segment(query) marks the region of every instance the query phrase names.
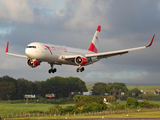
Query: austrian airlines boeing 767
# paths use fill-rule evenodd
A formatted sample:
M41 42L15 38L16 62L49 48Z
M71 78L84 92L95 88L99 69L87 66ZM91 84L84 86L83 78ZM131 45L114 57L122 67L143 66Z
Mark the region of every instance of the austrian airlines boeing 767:
M98 45L99 41L98 39L98 35L101 30L101 26L98 26L96 31L93 37L92 41L88 50L86 50L74 48L62 46L50 44L35 42L28 44L25 50L25 54L27 55L21 55L10 53L8 52L9 42L7 42L6 51L7 54L10 55L19 57L23 57L28 58L27 63L27 65L33 68L34 68L40 65L41 62L47 62L51 65L51 69L49 69L48 73L53 73L57 71L56 68L53 68L54 65L63 65L61 64L74 65L79 66L76 71L79 72L80 72L84 71L84 67L81 66L86 66L98 61L103 58L106 58L118 55L120 55L128 53L130 51L142 49L149 47L152 45L155 35L153 35L153 37L149 45L145 46L127 49L115 51L98 53Z

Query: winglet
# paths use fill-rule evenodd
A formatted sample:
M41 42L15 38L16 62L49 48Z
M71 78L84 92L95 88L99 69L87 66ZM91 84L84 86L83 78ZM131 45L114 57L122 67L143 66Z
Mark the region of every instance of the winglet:
M7 42L6 49L6 53L8 53L9 42Z
M100 33L101 29L101 27L100 24L97 28L97 32L98 30Z
M149 45L145 47L150 47L152 45L155 35L156 34L154 34L151 41Z

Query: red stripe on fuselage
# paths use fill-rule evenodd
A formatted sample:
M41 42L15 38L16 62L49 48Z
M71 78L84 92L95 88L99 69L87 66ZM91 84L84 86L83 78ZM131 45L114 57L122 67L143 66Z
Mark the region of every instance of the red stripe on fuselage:
M50 52L52 55L52 51L51 51L49 46L44 45Z
M98 50L92 42L88 50L96 53L98 52Z

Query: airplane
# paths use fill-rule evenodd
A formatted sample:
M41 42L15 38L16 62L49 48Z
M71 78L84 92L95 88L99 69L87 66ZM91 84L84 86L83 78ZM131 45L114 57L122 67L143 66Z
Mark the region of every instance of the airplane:
M101 59L111 57L113 56L125 54L131 51L147 48L151 46L153 42L155 35L155 33L153 36L149 45L145 46L127 49L114 51L108 52L104 52L98 53L98 46L99 42L98 37L101 30L101 26L99 25L96 30L89 48L87 49L89 50L80 49L69 47L51 44L42 43L38 42L35 42L28 44L25 50L25 54L27 55L21 55L17 54L9 53L8 48L9 50L9 42L7 42L6 49L6 54L14 56L27 58L27 65L33 68L35 68L41 64L41 62L48 62L50 65L51 67L52 68L47 71L50 73L54 73L58 70L57 69L52 67L55 65L60 65L64 64L69 65L74 65L79 67L75 70L78 72L82 72L85 70L83 66L86 66L94 63L100 60Z

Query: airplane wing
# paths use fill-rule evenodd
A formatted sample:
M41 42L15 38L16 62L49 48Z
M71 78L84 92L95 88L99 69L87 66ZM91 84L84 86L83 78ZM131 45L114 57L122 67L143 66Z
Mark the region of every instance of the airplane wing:
M111 57L113 56L125 54L129 52L130 51L142 49L149 47L152 45L155 35L156 34L154 34L151 41L149 45L140 47L133 48L121 50L108 52L105 52L93 54L87 54L85 55L86 59L88 57L97 57L97 59L99 59Z
M6 49L6 54L18 57L29 58L27 56L23 55L16 54L10 53L8 51L9 46L9 42L7 42Z
M151 41L149 45L140 47L133 48L121 50L108 52L97 53L91 54L85 54L84 57L89 58L93 57L97 57L97 59L99 59L111 57L113 56L125 54L129 52L130 51L132 51L146 48L151 46L153 42L155 35L156 34L154 34ZM66 56L61 56L62 59L71 60L77 57L78 56L82 56L80 55L64 55Z

